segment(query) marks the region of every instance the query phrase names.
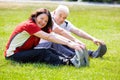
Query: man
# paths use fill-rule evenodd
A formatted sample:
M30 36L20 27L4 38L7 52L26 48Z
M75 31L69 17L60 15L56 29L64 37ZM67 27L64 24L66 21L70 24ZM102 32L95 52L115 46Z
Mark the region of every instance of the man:
M94 58L101 57L105 54L107 49L105 43L102 41L95 38L83 31L77 28L73 25L67 20L66 20L69 13L69 11L68 7L63 5L59 5L51 14L52 14L53 21L55 25L54 27L53 25L53 31L70 39L73 41L77 42L77 43L81 44L81 48L84 50L86 49L85 46L86 45L82 42L73 37L66 35L62 29L61 31L55 26L58 26L68 31L69 32L73 33L82 38L93 41L93 43L96 43L94 44L99 45L99 48L95 51L91 51L89 50L88 52L89 56L93 57ZM69 57L72 57L74 55L75 51L75 50L72 49L67 47L67 46L62 45L50 42L48 42L44 40L40 41L40 43L43 43L34 48L47 47L49 47L57 50L58 51L62 52L64 54Z

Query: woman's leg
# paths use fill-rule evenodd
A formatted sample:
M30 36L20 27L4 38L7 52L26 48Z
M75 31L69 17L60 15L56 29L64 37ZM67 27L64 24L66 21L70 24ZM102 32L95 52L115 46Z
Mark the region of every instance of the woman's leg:
M49 64L55 65L66 64L68 60L69 59L67 59L62 55L56 51L51 49L32 49L34 50L29 50L20 52L13 55L9 57L11 59L15 61L26 63L27 62L43 62Z

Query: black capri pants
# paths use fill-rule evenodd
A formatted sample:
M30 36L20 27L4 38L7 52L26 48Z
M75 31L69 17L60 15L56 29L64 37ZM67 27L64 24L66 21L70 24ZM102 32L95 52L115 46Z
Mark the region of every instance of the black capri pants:
M28 50L16 53L9 57L6 57L6 59L10 59L15 61L25 63L30 62L34 63L32 62L41 62L54 65L66 64L66 63L69 59L60 53L55 50L51 48L42 48L40 49L36 49Z

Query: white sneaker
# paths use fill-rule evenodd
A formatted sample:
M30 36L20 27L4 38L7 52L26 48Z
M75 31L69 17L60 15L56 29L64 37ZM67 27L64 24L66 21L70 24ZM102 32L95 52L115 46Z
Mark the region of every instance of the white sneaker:
M85 66L89 66L89 57L88 52L85 48L83 51L84 55L84 58Z
M75 53L77 54L71 59L70 60L74 66L78 68L85 64L84 59L84 54L82 50L80 51L82 52L80 52L76 50Z
M76 54L71 60L70 58L71 63L76 67L79 68L80 66L80 61L77 57Z
M85 66L86 65L84 52L83 50L76 50L75 52L78 57L79 60L81 64L81 66Z

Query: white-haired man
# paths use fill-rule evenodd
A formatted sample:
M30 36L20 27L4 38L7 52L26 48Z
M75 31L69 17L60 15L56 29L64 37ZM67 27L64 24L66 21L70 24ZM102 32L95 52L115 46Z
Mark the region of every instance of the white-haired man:
M68 7L63 5L60 5L52 12L51 13L53 20L53 21L55 25L53 27L53 31L59 34L72 40L73 41L74 41L81 44L81 47L84 51L85 47L85 44L77 39L68 35L68 34L65 33L67 32L63 32L65 31L61 29L61 31L58 27L58 26L68 31L69 32L76 34L76 35L85 39L93 41L96 45L99 45L98 49L95 51L88 50L89 57L90 56L95 58L100 57L101 57L105 54L107 49L105 43L103 41L99 40L94 37L93 37L87 33L82 30L81 30L77 28L67 20L66 20L69 13L69 11ZM36 47L34 48L47 47L55 49L60 52L69 57L73 57L75 53L75 50L72 49L67 47L67 46L62 45L50 42L44 41L46 40L42 40L39 42L43 44L40 44Z

